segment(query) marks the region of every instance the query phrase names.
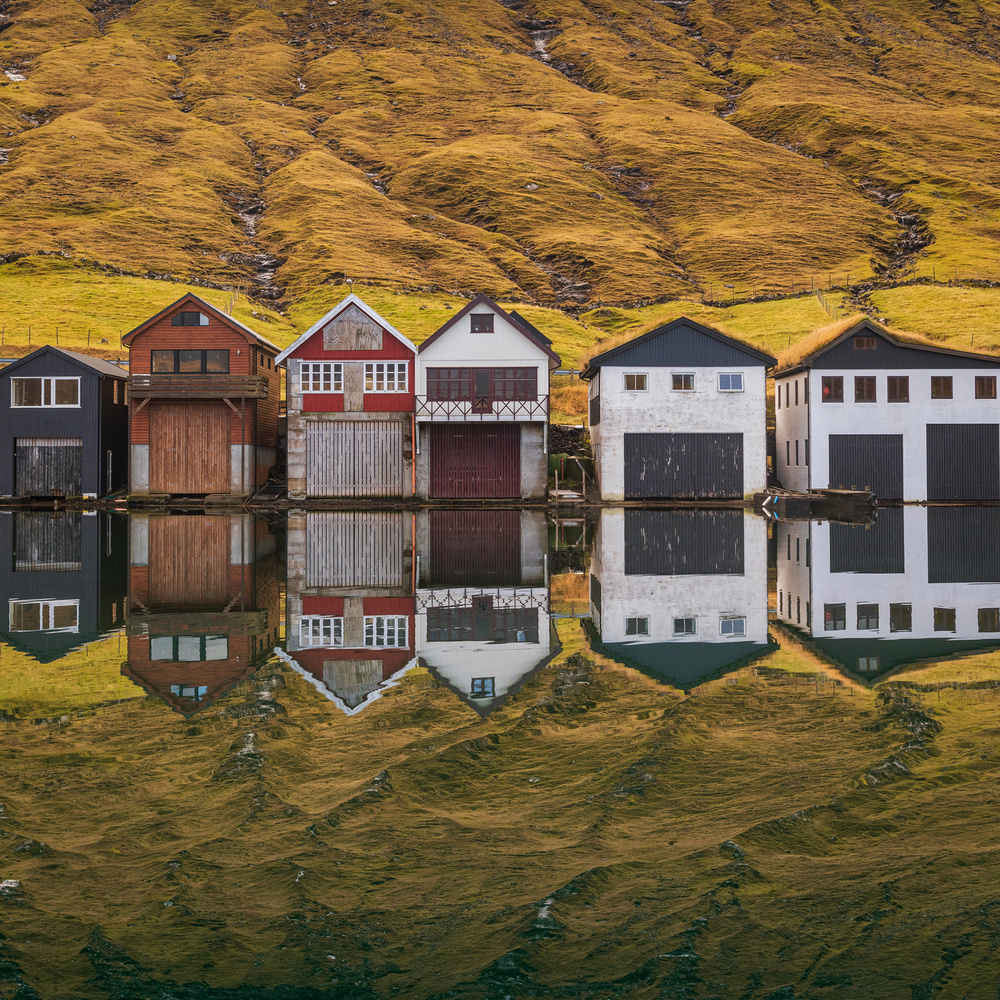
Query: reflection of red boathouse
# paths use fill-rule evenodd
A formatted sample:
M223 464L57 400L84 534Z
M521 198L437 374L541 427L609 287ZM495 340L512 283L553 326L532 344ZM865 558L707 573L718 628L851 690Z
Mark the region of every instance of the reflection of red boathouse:
M287 539L287 647L292 664L347 714L356 714L379 695L385 686L414 663L413 516L402 512L313 512L289 516Z
M251 673L278 641L279 598L274 539L265 522L243 515L134 515L131 520L130 608L127 622L128 660L122 669L124 674L186 716L197 712Z

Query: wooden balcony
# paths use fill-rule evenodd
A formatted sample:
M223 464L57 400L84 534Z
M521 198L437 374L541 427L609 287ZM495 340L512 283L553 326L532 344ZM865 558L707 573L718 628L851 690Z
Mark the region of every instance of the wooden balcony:
M482 421L526 421L547 420L549 412L549 398L548 395L526 400L492 399L485 398L437 400L422 396L415 396L415 414L417 420L469 422Z
M129 398L140 399L224 398L268 398L268 385L266 377L261 375L165 374L132 374L128 380Z

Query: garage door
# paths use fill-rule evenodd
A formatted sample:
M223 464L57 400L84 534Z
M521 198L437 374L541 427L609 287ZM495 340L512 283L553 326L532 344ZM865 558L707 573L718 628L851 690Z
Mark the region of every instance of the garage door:
M307 424L306 441L307 493L311 496L323 497L346 496L401 496L403 491L403 424L398 421L327 421Z
M997 424L928 424L926 429L927 439L927 500L1000 500L1000 436Z
M410 542L409 532L405 532L402 512L378 511L363 512L345 511L309 511L306 520L306 586L310 588L348 588L400 590L408 585L405 551Z
M159 611L223 610L229 602L232 522L229 516L203 516L168 515L149 517L149 539L148 562L150 609Z
M150 492L187 494L227 493L231 492L230 411L225 403L149 404L149 470Z
M903 435L829 435L829 487L837 489L871 489L879 500L898 500L904 498L903 481Z
M82 492L82 438L16 438L15 443L15 492L21 496L47 496L51 495L80 496Z
M431 471L430 494L432 498L519 498L521 493L520 444L520 425L512 424L431 424Z
M695 434L651 433L635 434L625 433L624 438L624 495L626 499L659 498L742 498L744 491L743 435L739 433Z

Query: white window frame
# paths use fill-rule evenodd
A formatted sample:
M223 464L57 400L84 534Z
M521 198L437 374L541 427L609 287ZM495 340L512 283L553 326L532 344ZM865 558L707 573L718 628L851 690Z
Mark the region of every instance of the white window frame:
M303 615L299 622L299 648L342 648L343 644L344 619L340 616L316 615Z
M365 384L364 393L400 393L408 391L408 362L365 362L364 373ZM377 387L380 381L382 388Z
M696 388L695 372L671 372L671 391L682 392L694 392ZM691 378L691 388L675 388L673 382L674 378L679 376Z
M623 392L648 392L648 373L644 372L627 372L623 374ZM627 382L628 378L643 379L643 388L629 388Z
M407 648L409 644L408 639L408 631L409 621L407 616L403 615L364 616L364 648Z
M20 376L16 375L11 377L11 407L20 409L81 408L81 378L69 376ZM43 402L37 406L15 403L14 385L16 381L29 379L41 381L42 385L41 395ZM48 385L49 398L54 400L55 390L54 382L58 381L72 381L76 383L77 391L77 402L73 404L44 403L47 382Z
M728 393L741 393L745 391L744 384L744 372L720 372L718 375L718 391ZM723 388L722 382L723 378L728 378L731 380L735 378L739 378L739 388Z
M720 618L720 634L729 637L746 637L746 616L727 615ZM742 626L740 631L726 631L725 628L726 623L735 623L740 622Z
M26 599L9 599L8 620L11 632L32 632L39 631L51 633L79 633L79 627L80 603L79 599L64 600ZM40 605L39 629L13 629L13 608L27 605ZM76 623L72 626L56 628L52 627L53 610L59 607L74 607L76 611Z
M672 635L676 637L692 635L697 635L698 629L698 620L697 616L685 615L687 616L672 616ZM675 625L679 622L693 621L695 627L690 631L678 631Z
M627 616L625 619L625 633L626 637L632 636L649 637L650 633L649 615L643 616ZM636 630L630 633L628 630L629 622L637 622ZM644 623L644 630L640 630L640 623Z
M300 365L299 378L299 386L301 394L326 393L338 393L343 392L343 362L309 361L301 361ZM329 389L323 386L329 382Z

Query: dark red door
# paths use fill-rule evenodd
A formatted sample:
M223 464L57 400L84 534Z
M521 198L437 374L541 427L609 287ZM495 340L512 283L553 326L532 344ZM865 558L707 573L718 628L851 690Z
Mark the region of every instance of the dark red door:
M522 546L520 510L433 510L429 511L430 531L430 577L432 586L519 586L522 582L521 550ZM484 609L473 607L473 614L492 614L492 607ZM472 621L461 623L473 628Z
M520 498L520 425L515 423L485 423L481 424L431 424L431 473L430 494L432 498Z
M473 398L472 413L492 413L493 407L491 369L473 369Z

